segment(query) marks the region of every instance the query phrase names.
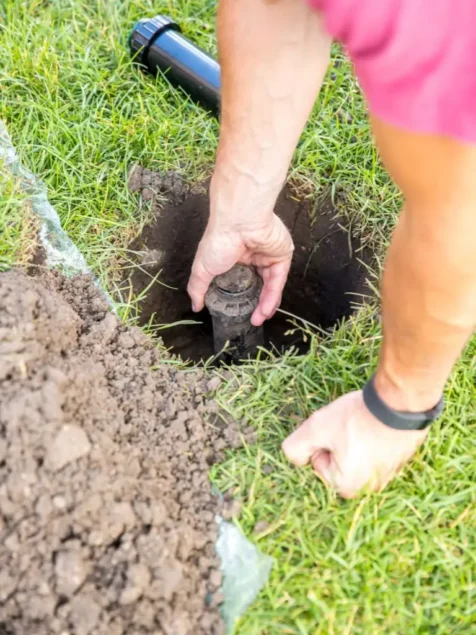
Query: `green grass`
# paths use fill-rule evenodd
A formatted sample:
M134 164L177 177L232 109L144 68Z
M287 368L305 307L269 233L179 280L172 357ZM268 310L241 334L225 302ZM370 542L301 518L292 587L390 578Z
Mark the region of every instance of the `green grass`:
M24 3L19 0L5 0L0 6L0 117L5 120L23 162L46 182L51 200L57 209L64 226L97 274L107 283L114 271L113 263L122 256L131 238L147 219L147 209L138 210L137 202L125 188L126 175L132 164L138 162L150 168L178 170L192 180L203 178L210 172L216 147L218 123L176 90L171 90L162 78L145 77L131 66L126 40L136 19L160 12L171 14L182 24L185 33L213 53L215 2L179 1L156 3L145 0L119 2L114 0L62 0ZM335 61L340 67L332 69L321 95L320 103L302 138L292 169L293 178L312 183L315 188L335 188L347 198L342 210L350 221L359 225L365 239L387 239L393 220L387 209L395 209L396 193L385 174L380 171L363 113L363 102L349 73L349 64L337 51Z
M233 455L212 475L223 490L236 485L245 501L241 524L249 535L258 520L269 521L269 529L256 540L260 548L276 557L271 581L237 628L239 635L419 633L476 633L475 596L475 365L476 346L474 340L449 382L445 417L433 429L429 442L410 466L384 492L348 502L335 497L307 470L294 470L283 460L278 447L288 432L313 409L352 388L359 387L374 365L379 343L379 328L369 312L364 310L326 340L313 336L309 355L265 359L235 371L239 382L224 386L220 398L235 415L252 421L259 429L260 443ZM159 78L144 77L131 67L126 42L135 20L161 12L177 18L187 35L213 53L215 1L175 0L167 2L103 0L4 0L0 5L0 113L24 164L44 181L64 226L104 284L112 290L118 267L127 260L126 247L150 216L126 190L127 170L136 162L155 170L176 169L193 181L210 174L217 140L218 123ZM291 178L318 191L331 190L346 223L367 242L383 247L389 238L401 197L379 164L369 133L364 104L344 56L337 47L318 103L296 151ZM24 261L33 243L29 209L15 182L1 173L0 267ZM132 298L124 303L123 316L133 322L135 305ZM271 474L262 473L264 464L274 468Z
M469 347L448 384L446 415L433 427L429 441L412 463L384 492L349 501L339 499L314 477L311 468L297 470L287 463L280 452L280 443L291 430L314 410L342 394L360 387L375 365L380 336L377 324L369 311L363 311L328 338L313 337L309 355L265 359L233 370L236 377L224 386L220 402L238 419L245 417L258 428L258 443L234 455L214 471L214 481L223 491L235 487L244 503L240 524L248 535L260 519L270 524L256 542L262 550L276 558L270 583L242 620L237 632L249 635L274 635L448 633L476 632L476 533L476 414L475 409L476 341Z
M0 117L5 120L22 161L46 183L51 201L58 211L64 227L84 254L91 266L106 284L113 273L112 265L124 252L132 237L147 219L147 209L138 210L137 200L128 193L125 183L129 168L136 162L155 169L177 169L193 178L203 177L211 164L216 143L217 123L199 108L185 101L179 92L166 89L163 81L146 78L131 66L127 44L127 37L136 19L162 11L193 16L183 21L193 35L206 29L199 39L204 46L212 39L211 2L205 15L204 9L178 2L159 6L150 2L79 2L75 0L62 0L55 2L4 2L0 4Z

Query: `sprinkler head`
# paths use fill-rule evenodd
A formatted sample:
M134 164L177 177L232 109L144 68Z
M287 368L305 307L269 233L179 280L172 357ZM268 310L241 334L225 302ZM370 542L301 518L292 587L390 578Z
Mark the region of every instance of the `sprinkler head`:
M181 32L180 26L168 16L158 15L154 17L142 19L137 22L129 36L128 40L131 54L139 64L140 63L147 67L149 48L156 39L163 33L170 29L174 31Z
M253 268L243 265L236 265L226 273L216 277L212 283L206 296L206 305L212 317L214 338L214 347L216 355L222 355L226 361L236 362L256 354L257 348L264 344L263 327L256 327L251 324L251 317L258 304L262 285L261 279Z
M249 267L242 265L235 265L232 269L227 272L216 277L214 283L220 293L226 298L251 297L255 290L258 281L256 273Z
M216 60L183 35L179 26L170 16L158 15L152 18L140 20L134 27L129 37L129 45L130 51L136 63L153 75L162 73L173 84L179 87L195 101L203 105L213 113L218 116L220 101L220 90L221 86L220 67Z

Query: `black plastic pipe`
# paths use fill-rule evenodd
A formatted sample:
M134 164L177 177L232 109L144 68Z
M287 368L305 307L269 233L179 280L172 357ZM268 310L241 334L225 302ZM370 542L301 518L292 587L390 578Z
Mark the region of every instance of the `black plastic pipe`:
M140 20L135 26L131 34L129 42L131 53L136 61L148 70L151 74L155 75L159 72L163 72L169 81L175 85L181 87L193 100L198 102L218 116L220 101L220 66L213 58L183 35L178 24L168 17L159 15L153 18Z

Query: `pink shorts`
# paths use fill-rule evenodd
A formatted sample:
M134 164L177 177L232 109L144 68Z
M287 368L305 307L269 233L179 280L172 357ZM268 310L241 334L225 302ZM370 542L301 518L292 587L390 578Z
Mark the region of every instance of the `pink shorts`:
M314 7L322 12L327 32L345 46L354 63L356 72L372 113L384 121L404 129L417 132L450 136L466 142L476 142L476 0L308 0Z

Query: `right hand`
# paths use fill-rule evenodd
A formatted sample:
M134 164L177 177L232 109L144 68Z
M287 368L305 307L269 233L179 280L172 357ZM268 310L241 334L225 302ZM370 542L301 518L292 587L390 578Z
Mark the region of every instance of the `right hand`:
M283 291L289 271L294 247L291 236L281 220L274 213L247 227L233 225L232 220L225 223L210 220L204 235L199 245L193 265L187 291L191 297L193 310L197 312L204 308L206 293L214 277L224 273L237 264L252 265L256 267L264 282L259 303L252 316L251 321L254 326L261 326L265 320L272 317L280 305Z
M378 491L384 488L412 456L427 437L429 429L404 431L391 428L380 422L367 408L364 402L362 391L355 391L340 397L330 404L315 412L283 442L282 448L287 458L298 467L311 463L314 470L321 479L345 498L353 498L363 491Z

